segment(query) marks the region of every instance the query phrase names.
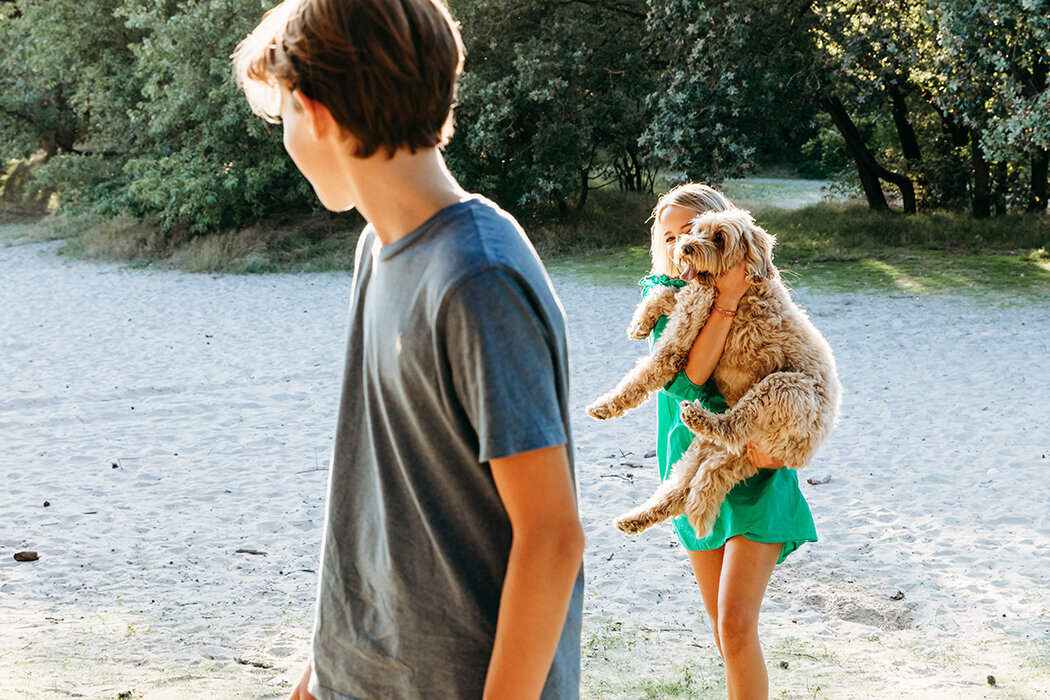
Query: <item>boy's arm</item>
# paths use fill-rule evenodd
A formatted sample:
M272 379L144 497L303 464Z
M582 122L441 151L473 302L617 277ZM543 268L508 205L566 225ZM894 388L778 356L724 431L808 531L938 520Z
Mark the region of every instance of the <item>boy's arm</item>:
M484 698L539 698L552 664L582 560L584 536L577 509L566 449L563 444L490 461L495 484L513 527L513 539L501 597L494 646L484 689Z

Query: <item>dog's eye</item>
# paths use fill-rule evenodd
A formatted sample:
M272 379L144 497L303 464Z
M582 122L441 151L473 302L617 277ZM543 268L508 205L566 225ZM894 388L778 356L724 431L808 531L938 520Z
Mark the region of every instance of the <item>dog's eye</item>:
M722 231L716 231L713 235L713 241L717 244L722 244L724 241L724 237Z

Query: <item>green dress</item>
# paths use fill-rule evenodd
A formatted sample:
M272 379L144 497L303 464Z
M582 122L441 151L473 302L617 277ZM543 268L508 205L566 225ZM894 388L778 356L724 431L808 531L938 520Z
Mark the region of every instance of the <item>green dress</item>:
M799 487L797 472L789 468L759 470L757 474L734 487L726 497L709 535L700 539L684 515L672 518L672 526L682 545L689 551L718 549L731 537L741 534L751 541L783 544L778 564L803 543L817 541L816 530L810 509ZM694 435L681 421L679 415L679 402L698 400L711 412L721 413L729 408L712 378L703 385L695 385L682 370L664 389L658 391L657 456L661 481L666 480L672 467L690 445ZM643 296L657 286L683 286L686 282L664 275L651 275L639 281ZM662 316L650 336L650 349L666 326L667 318Z

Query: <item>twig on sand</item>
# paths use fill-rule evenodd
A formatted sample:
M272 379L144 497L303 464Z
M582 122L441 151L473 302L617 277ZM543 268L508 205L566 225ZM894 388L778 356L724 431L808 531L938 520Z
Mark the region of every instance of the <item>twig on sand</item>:
M254 661L243 659L238 657L233 660L239 664L251 666L263 669L270 669L274 668L272 664L266 662L258 661Z
M242 553L254 555L266 556L266 552L259 550L242 548L235 550L235 553Z
M600 475L600 478L618 478L633 483L633 474L606 474L604 475Z
M0 658L4 657L13 653L23 651L33 645L29 643L19 649L14 649L0 654Z
M822 660L813 655L801 652L785 651L773 651L772 654L789 655L787 656L804 657L816 661Z

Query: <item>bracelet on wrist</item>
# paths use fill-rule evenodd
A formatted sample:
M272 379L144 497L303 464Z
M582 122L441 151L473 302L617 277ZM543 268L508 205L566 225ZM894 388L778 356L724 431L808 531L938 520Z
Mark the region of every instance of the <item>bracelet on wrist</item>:
M737 315L737 311L734 310L732 311L722 308L716 304L713 305L714 310L720 313L725 317L731 319Z

